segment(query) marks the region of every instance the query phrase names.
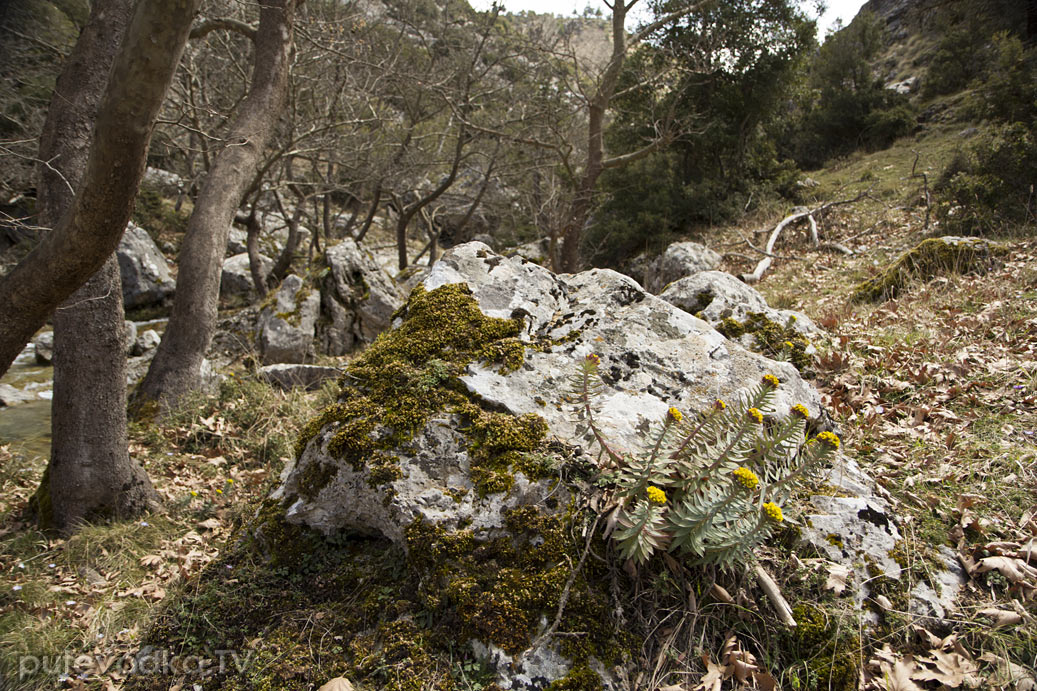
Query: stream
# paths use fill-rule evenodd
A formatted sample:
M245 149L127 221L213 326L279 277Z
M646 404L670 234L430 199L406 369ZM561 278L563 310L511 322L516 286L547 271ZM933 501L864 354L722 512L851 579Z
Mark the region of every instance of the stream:
M10 445L10 452L30 457L49 458L51 438L51 401L53 381L53 370L51 365L41 365L36 363L34 346L31 341L0 380L0 384L7 384L24 393L33 396L31 400L13 405L0 407L0 445ZM142 322L135 322L138 334L152 328L162 334L168 319L156 319Z

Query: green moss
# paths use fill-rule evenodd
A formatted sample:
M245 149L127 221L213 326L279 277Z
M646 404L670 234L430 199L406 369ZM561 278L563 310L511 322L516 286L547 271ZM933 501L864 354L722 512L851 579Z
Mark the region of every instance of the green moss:
M754 350L770 358L790 361L801 373L811 365L812 357L806 353L811 345L810 341L792 326L795 320L792 316L786 325L782 325L767 318L765 314L757 312L749 312L744 323L729 317L724 319L716 328L721 334L732 340L737 340L747 334L752 334Z
M395 478L388 452L413 438L435 413L460 413L467 421L463 431L470 437L473 453L473 473L481 496L509 490L513 483L512 464L533 478L542 476L543 467L521 455L535 450L544 440L547 425L537 415L516 416L484 412L457 378L471 361L483 361L497 365L502 373L521 366L525 349L519 338L522 321L485 317L465 284L449 284L427 293L420 285L397 314L403 319L401 326L380 336L363 354L351 362L344 375L341 399L304 427L295 448L297 458L320 431L331 426L326 450L332 457L349 464L355 471L369 466L374 474L368 481L380 486ZM319 484L308 483L307 492L319 491Z
M419 596L425 608L442 613L446 620L456 619L461 635L491 642L512 654L528 649L542 619L554 619L561 591L570 576L570 565L578 560L578 546L566 529L566 515L546 514L536 507L528 506L505 512L505 523L511 538L499 538L478 544L470 531L447 532L442 527L415 521L406 531L410 565L421 575ZM628 641L612 624L606 597L590 585L592 579L583 572L575 579L559 630L587 632L585 636L562 639L561 652L579 664L592 656L604 661L613 661L622 656Z
M845 546L842 540L838 535L834 534L830 534L826 536L826 541L830 544L841 549Z
M998 257L1008 253L1007 248L983 240L972 238L963 238L950 242L943 238L928 238L902 255L880 274L857 285L852 295L854 300L875 302L897 297L911 280L927 281L944 272L961 273L982 272L988 269Z
M472 475L479 496L484 497L490 494L509 491L514 481L513 470L520 470L533 480L546 476L551 469L531 453L539 448L545 439L548 428L543 418L535 414L528 414L517 417L509 414L485 412L473 404L462 407L462 413L469 423L464 432L469 441Z
M304 527L286 522L284 506L276 500L266 499L257 513L254 533L264 553L273 567L297 563L310 550L317 546L318 539L312 531Z
M40 530L47 531L54 529L53 514L53 508L50 493L49 473L50 469L49 462L45 467L36 491L29 500L28 513L34 517Z
M840 626L839 620L818 606L802 603L793 607L793 615L798 625L785 633L791 659L800 660L805 667L807 679L802 681L801 687L834 691L855 691L858 686L860 651L860 640L852 625Z
M604 687L600 676L586 665L575 665L567 675L563 678L551 683L548 687L548 691L599 691Z

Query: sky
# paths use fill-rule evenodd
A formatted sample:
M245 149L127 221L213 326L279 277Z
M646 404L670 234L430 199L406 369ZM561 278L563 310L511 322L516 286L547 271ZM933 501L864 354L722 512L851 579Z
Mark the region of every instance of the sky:
M601 0L504 0L506 11L515 12L529 10L539 13L551 13L567 16L582 13L586 7L600 7L603 13L607 13L607 8ZM829 28L834 25L837 19L841 19L844 26L852 20L866 0L824 0L828 8L820 18L818 36L823 39ZM814 0L805 0L800 3L809 16L816 17L817 13ZM473 0L471 3L473 7L484 10L490 7L492 0ZM633 11L636 15L637 8Z

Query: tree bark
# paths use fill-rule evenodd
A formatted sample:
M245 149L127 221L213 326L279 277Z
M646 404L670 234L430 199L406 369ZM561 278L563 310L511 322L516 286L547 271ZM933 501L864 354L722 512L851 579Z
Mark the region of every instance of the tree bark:
M153 0L138 4L115 63L97 118L83 185L68 213L28 256L0 281L0 374L5 373L20 351L55 308L100 269L116 248L131 215L133 203L146 163L146 153L156 118L186 42L190 24L201 0Z
M163 412L174 406L185 394L203 388L202 364L215 330L222 261L232 220L258 169L263 152L270 140L285 100L296 0L261 0L259 25L255 42L255 58L250 90L241 104L227 139L229 143L217 156L200 192L185 235L179 258L178 285L167 330L146 376L136 393L135 408L142 413L153 402Z
M142 468L130 459L127 450L125 349L123 304L118 263L115 254L54 313L54 394L52 406L52 441L50 462L34 502L40 526L66 532L93 518L133 516L158 505L158 497ZM41 138L39 157L48 164L39 165L38 206L41 226L54 228L74 203L73 189L80 188L89 155L91 127L107 86L107 77L132 15L134 0L98 0L92 7L91 16L58 79Z

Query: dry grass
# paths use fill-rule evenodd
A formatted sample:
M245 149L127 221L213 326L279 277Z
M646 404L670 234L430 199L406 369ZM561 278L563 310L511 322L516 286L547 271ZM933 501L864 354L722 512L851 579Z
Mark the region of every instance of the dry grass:
M216 558L228 534L250 516L256 502L269 494L290 451L297 430L330 396L330 389L316 394L283 393L247 376L226 381L216 396L199 398L160 426L135 426L131 432L131 453L143 464L164 501L164 512L134 520L87 526L68 539L43 534L20 518L28 498L35 491L46 459L0 448L0 562L5 581L0 593L0 676L5 690L67 687L102 688L121 682L120 667L139 647L139 635L154 608Z

